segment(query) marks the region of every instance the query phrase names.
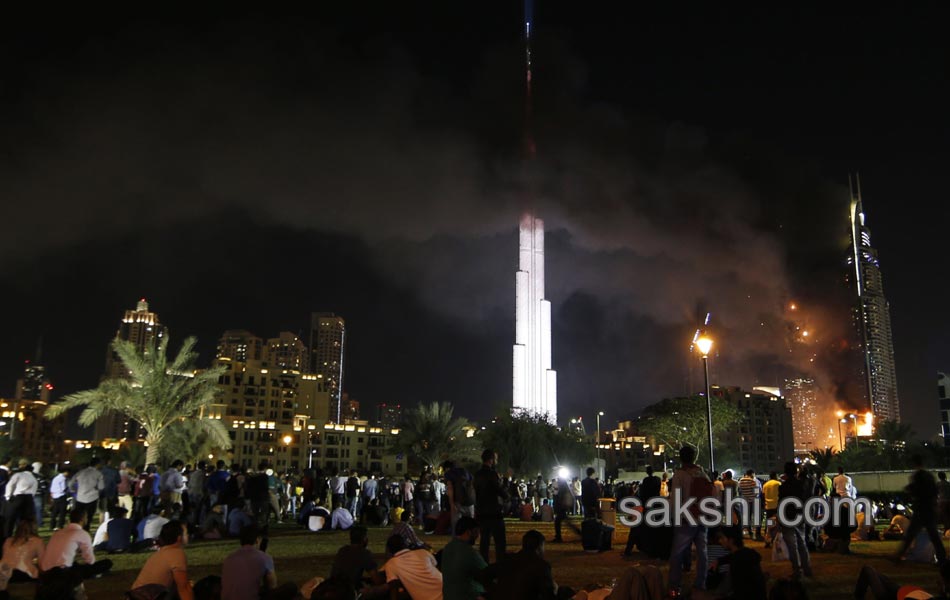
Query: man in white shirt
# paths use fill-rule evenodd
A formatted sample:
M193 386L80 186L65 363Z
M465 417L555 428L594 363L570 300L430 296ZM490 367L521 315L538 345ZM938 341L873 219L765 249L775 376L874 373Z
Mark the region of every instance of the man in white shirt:
M337 472L329 481L330 492L332 496L332 507L344 506L345 502L346 484L346 479L345 472Z
M71 472L68 467L63 467L60 473L54 477L50 485L51 508L50 517L50 526L54 531L65 526L67 515L68 492L67 485Z
M854 490L851 477L846 475L842 466L838 466L838 475L833 480L833 487L837 495L841 497L845 497L854 498Z
M402 536L394 535L387 540L387 552L392 556L383 567L386 576L386 580L391 589L398 589L401 585L411 597L428 600L443 600L442 589L443 583L442 574L437 568L435 558L429 551L424 549L410 550L406 548Z
M100 461L98 457L93 457L87 467L76 473L68 482L68 486L76 489L76 506L87 511L87 517L84 523L84 528L88 531L93 517L96 512L100 495L100 491L104 489L104 479L98 467Z
M39 563L40 569L43 573L57 568L67 569L78 574L81 578L86 579L94 577L110 570L112 566L111 560L96 561L90 536L85 530L88 511L83 508L76 508L70 514L70 524L64 528L54 533L50 539ZM82 558L85 564L75 564L77 550Z
M4 496L6 500L4 515L4 531L5 537L12 537L18 520L28 518L36 519L33 498L38 489L38 482L32 471L32 467L26 459L19 459L19 470L11 476L7 484Z
M175 460L169 469L161 475L159 486L161 500L166 509L170 509L175 504L181 504L181 496L187 486L181 471L184 465L183 461Z

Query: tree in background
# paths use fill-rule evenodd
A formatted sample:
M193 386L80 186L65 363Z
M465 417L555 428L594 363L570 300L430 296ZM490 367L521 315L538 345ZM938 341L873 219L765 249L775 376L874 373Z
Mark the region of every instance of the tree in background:
M423 404L405 411L400 424L400 431L391 452L404 454L411 459L417 459L424 466L433 467L450 458L460 461L472 461L479 451L478 442L469 436L469 422L463 417L454 417L454 406L447 402L435 402L430 404Z
M128 373L128 377L106 379L96 388L71 394L47 409L45 416L52 419L75 407L84 407L79 419L80 426L90 427L101 417L110 413L119 413L139 423L146 433L145 440L148 446L145 460L149 463L156 463L161 455L163 442L170 426L185 419L191 420L199 430L216 440L225 440L230 448L226 429L220 420L203 418L204 412L216 397L218 380L225 370L219 367L198 371L195 366L198 355L195 349L196 340L193 336L186 339L174 360L169 362L167 355L168 338L164 337L157 346L153 340L141 353L132 342L117 339L112 342L113 349Z
M653 437L656 443L664 445L668 454L675 458L681 446L690 445L699 450L696 462L700 464L708 461L708 440L706 399L700 396L685 398L671 398L647 407L637 421L638 430L641 435ZM732 404L714 396L711 401L714 446L717 454L717 463L726 463L735 458L723 455L724 450L732 446L727 437L744 417L743 413Z
M210 455L219 455L230 446L230 439L225 427L207 429L200 419L183 419L170 424L166 431L160 451L160 458L166 465L177 459L182 459L186 464L196 465L199 460L206 459Z
M513 409L490 422L479 436L482 447L495 449L499 457L498 468L500 472L510 471L517 477L533 478L540 474L546 478L560 465L570 465L580 467L591 463L595 454L593 446L578 433L560 429L548 422L545 418L522 410Z
M823 449L816 448L810 451L809 450L809 455L815 462L816 466L824 472L828 473L833 461L838 454L838 452L829 447L827 447Z

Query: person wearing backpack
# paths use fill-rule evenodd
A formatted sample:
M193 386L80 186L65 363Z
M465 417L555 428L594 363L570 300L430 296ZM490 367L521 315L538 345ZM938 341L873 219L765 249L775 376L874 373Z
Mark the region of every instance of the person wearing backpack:
M671 499L675 499L678 493L680 500L680 505L685 504L689 498L695 498L696 502L690 512L697 521L696 526L685 523L674 525L672 548L669 561L669 586L671 595L679 596L681 592L682 576L685 557L689 556L690 548L695 544L696 554L696 577L694 583L696 589L704 590L708 559L707 548L707 532L706 527L698 523L698 503L706 497L714 497L718 495L717 491L702 468L695 463L696 451L692 446L683 446L679 453L682 466L674 472L669 485Z
M444 462L442 466L446 485L446 494L449 505L453 532L458 519L463 515L474 519L475 511L475 493L472 475L462 467L457 467L453 461L449 460Z

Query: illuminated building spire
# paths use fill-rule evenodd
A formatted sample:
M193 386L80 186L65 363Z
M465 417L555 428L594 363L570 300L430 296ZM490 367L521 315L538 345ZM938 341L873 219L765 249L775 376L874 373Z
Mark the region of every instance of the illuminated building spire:
M552 369L551 304L545 297L544 222L530 208L522 215L519 225L519 269L516 274L516 328L513 352L513 407L544 416L552 423L557 423L557 387L556 372ZM525 111L524 134L526 159L534 159L536 149L531 130L532 87L531 42L533 11L532 0L525 0L524 26L525 46ZM529 195L526 203L529 207L534 203Z
M866 224L859 177L855 175L854 182L849 175L850 201L851 251L848 261L852 269L856 295L854 315L855 326L860 337L868 405L878 422L885 420L900 421L900 412L889 304L884 294L883 281L877 250L871 245L871 233Z

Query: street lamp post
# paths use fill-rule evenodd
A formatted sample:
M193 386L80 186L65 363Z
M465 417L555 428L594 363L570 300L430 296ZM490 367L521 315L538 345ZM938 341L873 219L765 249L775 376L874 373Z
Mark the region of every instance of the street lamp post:
M836 414L838 422L839 444L839 452L844 449L842 433L841 427L841 423L844 422L843 416L845 415L844 411L838 410Z
M596 454L598 461L600 458L600 417L605 415L603 411L599 411L596 416L597 434L595 446L596 450Z
M715 471L712 418L710 388L708 366L708 356L714 341L705 335L696 340L696 345L702 354L704 369L705 390L707 414L707 427L709 450L709 466L710 472Z
M853 430L855 446L859 444L858 433L858 428L856 418L856 414L852 413L847 416L853 421Z

